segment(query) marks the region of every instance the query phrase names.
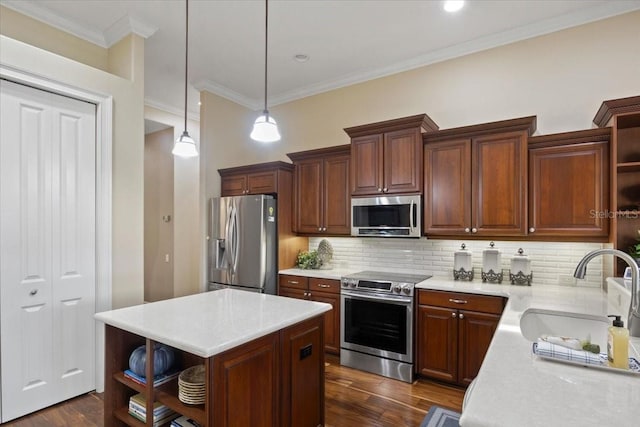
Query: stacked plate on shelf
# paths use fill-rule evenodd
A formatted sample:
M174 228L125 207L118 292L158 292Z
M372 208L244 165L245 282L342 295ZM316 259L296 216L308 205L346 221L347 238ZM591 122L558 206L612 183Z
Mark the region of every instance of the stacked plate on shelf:
M178 381L178 397L180 401L186 404L203 404L206 398L205 375L205 369L204 365L197 365L186 369L179 374Z

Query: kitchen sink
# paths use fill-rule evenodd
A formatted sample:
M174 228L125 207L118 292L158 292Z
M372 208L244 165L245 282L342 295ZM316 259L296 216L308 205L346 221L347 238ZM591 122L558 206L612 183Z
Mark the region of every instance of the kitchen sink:
M542 335L547 335L571 337L582 340L586 339L590 336L591 342L598 345L606 352L607 336L607 329L611 323L610 319L604 316L600 316L585 314L531 308L523 312L520 321L520 328L524 337L533 342L535 342Z

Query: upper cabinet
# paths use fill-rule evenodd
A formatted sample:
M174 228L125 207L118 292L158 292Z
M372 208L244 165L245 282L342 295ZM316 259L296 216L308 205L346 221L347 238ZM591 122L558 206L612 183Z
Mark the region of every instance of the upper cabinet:
M536 129L536 116L527 117L484 124L450 129L424 134L424 230L426 235L495 237L522 236L527 234L527 139Z
M302 234L350 235L350 204L349 187L350 145L343 145L334 147L287 154L295 164L295 188L294 219L297 233Z
M354 127L344 129L351 139L351 196L357 196L410 193L422 193L423 166L422 151L422 131L432 132L439 128L427 114L419 115Z
M272 194L278 192L278 183L280 171L292 171L292 165L284 162L271 162L260 164L222 169L218 169L221 177L221 196L233 196L255 194Z
M611 199L610 212L605 212L610 219L610 232L611 240L616 248L623 251L628 251L629 247L636 242L640 228L640 96L604 101L593 120L596 125L600 127L608 126L612 127L611 151ZM622 276L626 264L616 257L616 276Z
M529 139L529 233L532 237L565 238L575 237L581 240L588 238L595 241L606 241L609 234L609 143L611 135L611 128L604 128L533 137Z

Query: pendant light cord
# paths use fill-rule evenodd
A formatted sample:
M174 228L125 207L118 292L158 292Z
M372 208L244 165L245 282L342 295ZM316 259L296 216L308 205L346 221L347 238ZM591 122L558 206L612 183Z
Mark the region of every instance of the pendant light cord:
M184 123L184 133L187 133L187 89L188 67L188 33L189 23L188 25L189 17L189 4L188 0L184 0L186 1L186 15L185 38L185 70L184 93L184 102L185 106Z
M264 93L265 91L264 104L264 112L266 121L268 122L267 98L267 72L268 50L268 0L265 0L265 71L264 69L265 84Z

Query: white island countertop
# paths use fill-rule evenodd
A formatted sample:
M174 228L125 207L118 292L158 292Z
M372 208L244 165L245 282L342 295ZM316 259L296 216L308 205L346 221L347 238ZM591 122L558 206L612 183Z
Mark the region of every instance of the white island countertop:
M208 292L109 311L95 314L96 319L110 325L202 357L210 357L255 339L319 315L331 310L330 304L229 289Z
M418 288L504 296L509 298L498 326L479 373L472 387L465 397L465 405L460 421L460 427L581 427L591 425L613 427L629 427L638 425L640 418L640 376L543 360L531 353L532 343L521 334L520 327L520 317L529 308L535 308L593 315L622 314L626 324L627 312L623 313L608 301L607 294L600 289L577 287L545 286L521 286L489 284L478 281L468 282L431 278L417 285ZM631 338L630 353L640 351L640 338Z

